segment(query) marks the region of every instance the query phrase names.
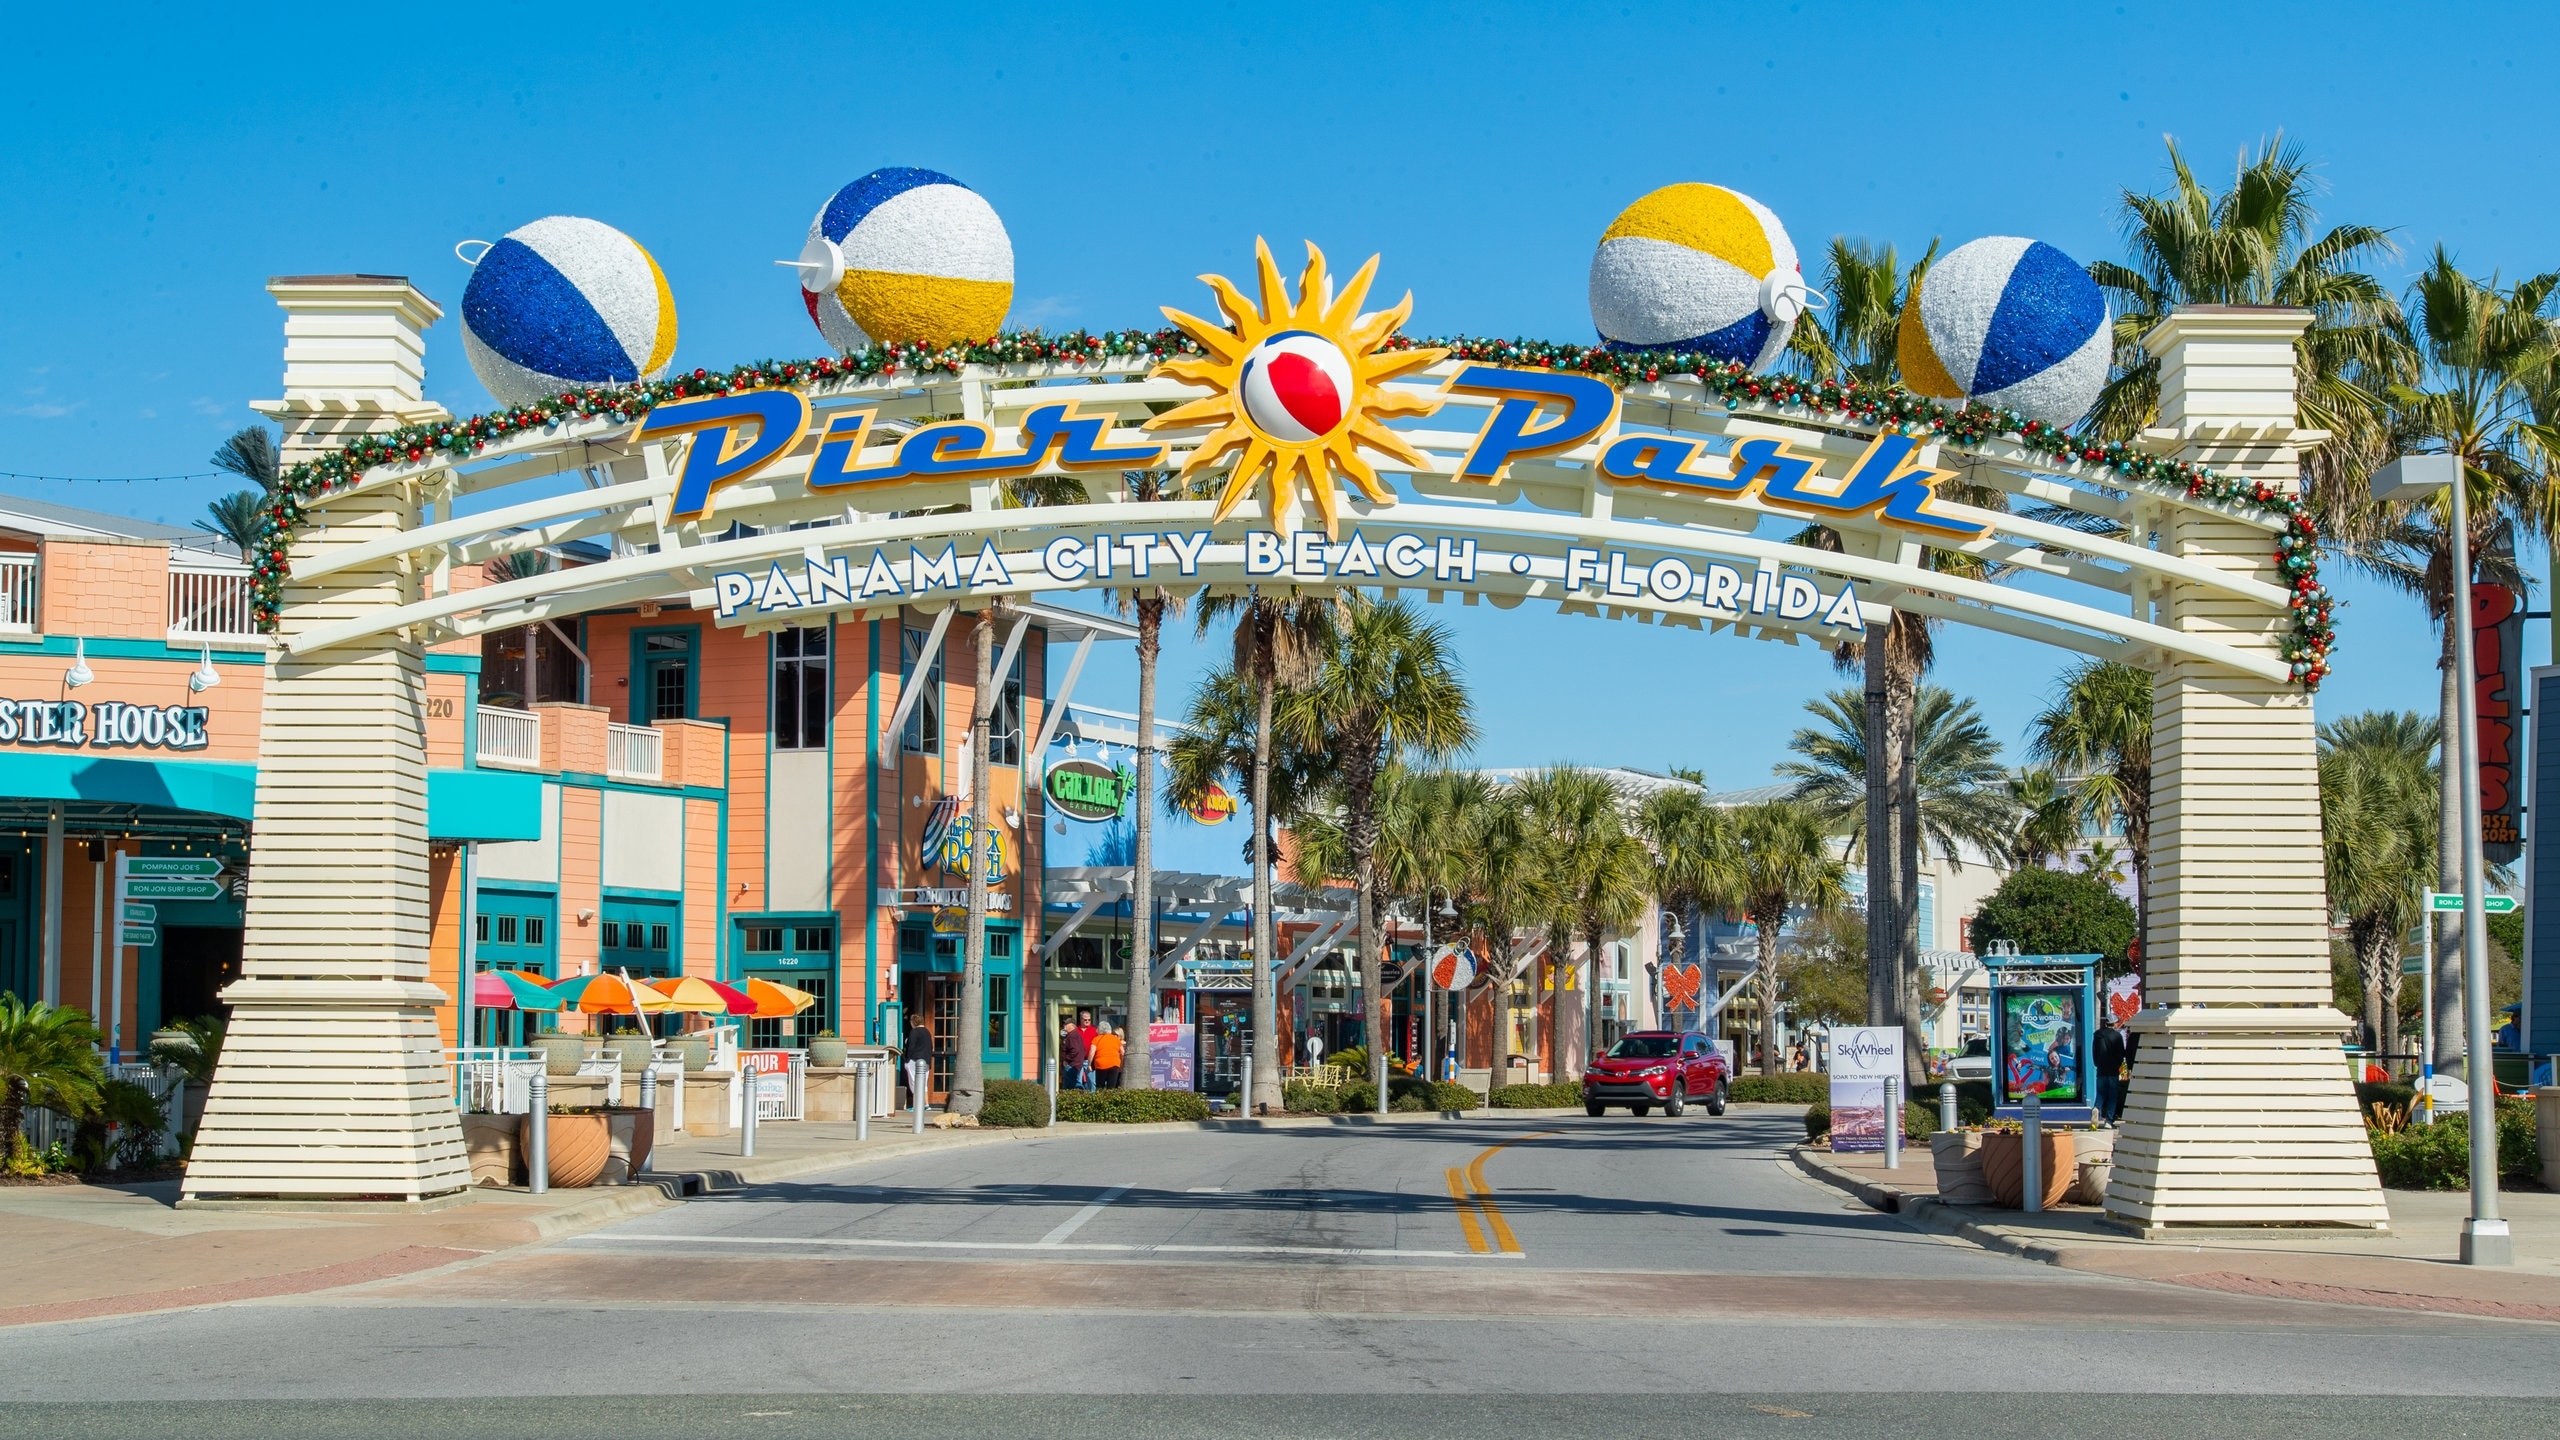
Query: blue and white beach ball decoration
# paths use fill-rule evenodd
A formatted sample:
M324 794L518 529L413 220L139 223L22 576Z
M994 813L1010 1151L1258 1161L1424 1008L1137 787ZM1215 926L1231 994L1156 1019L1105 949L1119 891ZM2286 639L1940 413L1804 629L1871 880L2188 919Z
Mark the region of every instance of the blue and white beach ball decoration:
M489 392L505 405L523 404L577 387L652 379L664 372L673 356L678 334L676 310L666 279L650 254L620 230L591 219L553 215L511 232L479 256L462 299L463 339L471 366Z
M943 346L987 339L998 333L1010 306L1014 274L1010 238L989 202L950 176L918 167L887 167L873 172L837 191L814 217L799 262L804 302L823 336L841 352L863 348L874 341Z
M1588 304L1601 338L1615 348L1690 351L1764 370L1782 356L1807 297L1794 246L1774 213L1736 191L1698 182L1660 188L1627 207L1604 233L1591 265Z
M2068 427L2085 415L2105 385L2113 344L2104 295L2082 267L2049 243L1997 235L1971 241L1945 254L1927 270L1902 310L1897 349L1905 385L1924 395L1943 399L1980 401L2056 427Z

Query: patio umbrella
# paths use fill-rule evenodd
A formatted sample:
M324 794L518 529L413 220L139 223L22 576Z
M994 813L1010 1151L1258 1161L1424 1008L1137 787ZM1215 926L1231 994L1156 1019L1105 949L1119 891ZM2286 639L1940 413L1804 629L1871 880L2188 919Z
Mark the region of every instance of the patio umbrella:
M474 1002L479 1008L533 1011L558 1011L562 1001L540 978L518 972L500 969L476 973L474 983Z
M648 980L649 987L668 997L670 1010L677 1012L752 1016L757 1012L757 1004L748 994L732 986L694 976Z
M806 991L758 978L749 977L742 988L754 1002L753 1017L763 1019L780 1018L796 1015L814 1005L818 997Z
M583 1014L648 1015L666 1012L675 1007L668 997L632 979L625 973L602 972L562 981L550 988L550 994L556 997L562 1010Z

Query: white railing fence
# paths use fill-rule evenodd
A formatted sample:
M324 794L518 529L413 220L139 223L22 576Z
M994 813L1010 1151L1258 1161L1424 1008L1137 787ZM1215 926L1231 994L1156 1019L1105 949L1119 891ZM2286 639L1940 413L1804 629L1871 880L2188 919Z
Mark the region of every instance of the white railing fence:
M663 777L663 733L653 728L615 723L608 726L606 772L610 778L656 781Z
M541 762L541 718L533 712L481 704L477 710L476 757L480 763L532 767L538 767Z
M259 637L252 604L251 576L244 567L173 563L170 569L168 628L171 639L205 638L254 639Z
M35 554L0 553L0 633L33 633L37 626L38 558Z

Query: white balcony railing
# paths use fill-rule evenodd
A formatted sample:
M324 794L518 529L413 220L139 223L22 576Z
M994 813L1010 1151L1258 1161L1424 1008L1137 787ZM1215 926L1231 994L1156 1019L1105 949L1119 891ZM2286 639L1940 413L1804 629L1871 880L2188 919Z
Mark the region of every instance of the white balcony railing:
M540 717L532 712L502 707L483 705L478 707L476 756L479 763L503 766L539 767L542 757Z
M607 727L606 772L609 778L657 782L663 775L663 733L651 727L617 724Z
M36 625L38 558L35 554L9 553L0 555L0 633L33 633Z
M173 562L170 570L168 632L172 641L210 639L253 640L259 637L252 604L251 576L245 567Z

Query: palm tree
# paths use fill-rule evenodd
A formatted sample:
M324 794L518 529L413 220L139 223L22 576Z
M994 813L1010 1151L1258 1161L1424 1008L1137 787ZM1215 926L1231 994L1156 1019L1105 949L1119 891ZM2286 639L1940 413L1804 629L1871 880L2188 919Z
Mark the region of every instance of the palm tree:
M2413 712L2363 712L2319 727L2324 844L2329 896L2358 964L2363 993L2362 1020L2375 1044L2385 1053L2397 1053L2401 939L2424 917L2421 896L2434 872L2440 771L2436 760L2441 733L2438 722Z
M244 560L250 558L264 525L267 496L261 492L240 489L206 504L209 521L197 521L197 528L220 537L238 548Z
M2012 810L2018 817L2018 831L2005 850L2012 868L2046 868L2050 862L2069 854L2082 836L2078 798L2072 787L2048 767L2031 767L2008 779L2007 792Z
M1790 346L1802 366L1814 374L1881 387L1899 383L1899 334L1901 313L1911 291L1935 259L1940 241L1933 238L1922 256L1905 269L1894 246L1835 235L1827 250L1824 283L1830 303L1827 310L1810 311L1796 329Z
M1651 853L1653 899L1664 912L1676 916L1728 905L1738 898L1736 841L1730 814L1709 802L1702 787L1665 789L1648 796L1638 808L1634 828ZM1693 945L1697 936L1693 929L1687 936Z
M1299 749L1321 749L1331 756L1356 887L1366 1034L1380 1112L1387 1108L1386 1056L1387 1016L1377 911L1380 881L1375 862L1378 830L1374 787L1389 766L1403 759L1447 760L1472 744L1476 734L1472 705L1446 627L1425 620L1417 608L1403 601L1378 601L1354 594L1346 600L1344 620L1311 680L1291 693L1283 723Z
M1148 1022L1154 1010L1150 977L1155 951L1152 872L1156 750L1154 709L1164 619L1181 612L1184 597L1157 584L1112 591L1115 603L1125 613L1134 613L1137 627L1138 690L1137 757L1133 807L1135 842L1131 899L1131 956L1127 971L1127 1027L1122 1074L1123 1088L1151 1088L1152 1078ZM1124 473L1130 502L1144 504L1161 501L1178 492L1174 471L1149 470Z
M1791 909L1802 906L1824 915L1836 909L1845 899L1844 862L1831 854L1821 817L1811 806L1792 800L1775 800L1742 807L1734 813L1735 883L1744 912L1756 927L1758 943L1757 979L1761 1013L1761 1074L1775 1074L1778 1063L1779 948L1781 933Z
M1487 943L1485 956L1494 996L1494 1036L1488 1085L1500 1085L1507 1081L1511 1032L1513 933L1541 915L1553 914L1557 904L1554 879L1545 861L1542 840L1518 786L1497 786L1465 832L1466 886Z
M2540 402L2556 381L2554 328L2541 313L2560 286L2560 275L2540 275L2506 288L2467 276L2440 247L2412 288L2405 338L2421 364L2406 382L2389 385L2392 451L2442 451L2462 457L2476 579L2524 585L2512 556L2522 543L2560 538L2560 498L2552 462L2560 434L2541 421ZM2454 581L2450 494L2388 507L2345 491L2322 510L2322 529L2346 539L2340 547L2351 563L2421 601L2440 632L2440 726L2449 735L2458 723L2457 632L2449 619ZM2462 943L2458 916L2438 917L2436 1063L2458 1069L2466 1052L2460 990ZM2459 794L2449 789L2440 793L2436 858L2439 889L2459 890Z
M1925 842L1960 870L1965 844L1992 856L2006 853L2015 830L2015 809L2007 791L2009 777L1998 762L1999 745L1971 699L1960 699L1942 686L1920 686L1913 715L1913 763L1918 823ZM1775 766L1777 776L1796 781L1792 797L1813 807L1827 828L1844 833L1843 859L1849 859L1864 840L1868 768L1862 693L1842 688L1805 705L1826 727L1799 729L1788 746L1803 758Z
M30 1103L77 1114L97 1105L105 1076L95 1050L102 1037L84 1013L39 1001L31 1004L12 993L0 992L0 1167L14 1161L20 1145L24 1113Z
M208 521L197 521L197 527L235 544L244 559L248 559L263 527L267 502L281 474L280 454L272 433L261 425L250 425L231 434L209 459L216 468L250 481L257 488L233 492L207 504Z
M1654 882L1654 858L1629 823L1625 796L1607 774L1567 765L1549 768L1519 781L1520 798L1531 826L1542 837L1554 900L1552 932L1561 942L1553 946L1554 963L1561 969L1569 963L1570 941L1578 931L1585 944L1582 1059L1586 1069L1597 1050L1603 942L1609 930L1629 925L1640 915ZM1554 1048L1556 1072L1564 1071L1563 1046Z
M2217 196L2198 181L2173 140L2168 149L2173 181L2165 194L2124 193L2120 205L2130 263L2095 262L2088 271L2114 298L2117 371L2092 412L2089 428L2108 438L2129 438L2156 420L2160 389L2159 362L2138 344L2141 336L2181 305L2287 306L2311 310L2314 321L2297 345L2297 389L2303 425L2334 436L2305 454L2305 479L2320 489L2360 486L2364 470L2382 456L2385 429L2379 393L2368 376L2397 366L2392 328L2399 317L2387 289L2357 266L2393 254L2388 230L2356 224L2334 226L2314 238L2316 180L2300 149L2278 135L2237 161L2231 186Z
M2087 658L2065 672L2058 697L2030 721L2028 749L2032 757L2071 777L2083 827L2104 830L2120 820L2135 873L2138 940L2147 944L2147 900L2150 875L2149 824L2151 811L2152 677L2148 671L2115 662Z

